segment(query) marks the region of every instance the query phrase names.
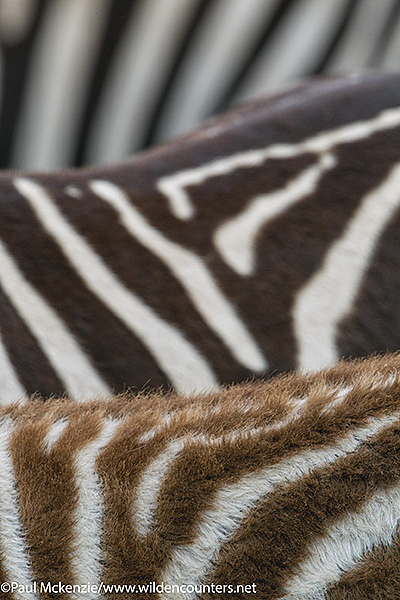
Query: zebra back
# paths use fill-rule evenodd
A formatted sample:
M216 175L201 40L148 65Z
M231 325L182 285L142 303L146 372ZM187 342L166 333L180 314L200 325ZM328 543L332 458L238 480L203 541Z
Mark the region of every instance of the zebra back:
M265 382L241 384L199 397L168 395L127 395L80 404L68 399L3 407L0 411L0 579L7 584L17 582L19 587L1 598L49 598L58 592L65 598L155 597L165 599L224 598L307 599L374 598L391 599L398 598L400 433L400 357L390 356L340 364L310 377L293 374Z

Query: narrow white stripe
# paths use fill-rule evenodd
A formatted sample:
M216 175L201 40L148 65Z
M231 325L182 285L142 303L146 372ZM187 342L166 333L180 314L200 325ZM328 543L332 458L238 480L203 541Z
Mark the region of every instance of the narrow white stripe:
M336 145L351 143L367 138L377 132L394 128L400 125L400 108L391 108L383 111L378 115L368 120L353 123L331 130L320 132L301 142L293 144L275 144L264 148L237 153L226 157L220 158L196 168L180 171L160 178L157 183L158 190L164 194L168 201L171 213L178 219L189 220L195 216L195 210L189 195L184 188L188 186L200 185L209 178L227 174L240 168L253 167L259 166L268 159L279 159L292 158L308 152L320 154L330 152Z
M72 571L75 583L82 585L89 583L99 586L102 572L102 561L101 538L104 509L101 482L95 470L95 461L99 454L109 442L117 429L119 422L109 419L104 424L100 435L83 449L78 455L75 462L75 473L79 494L79 498L74 517L74 530L75 534L74 545L74 550L71 560ZM102 598L101 594L91 593L92 600ZM81 595L76 593L74 598L87 598L86 594Z
M308 547L309 558L299 565L297 569L298 573L287 585L282 600L324 600L327 586L336 583L345 572L353 568L375 547L380 545L389 546L399 531L400 517L400 485L385 491L379 491L363 507L361 511L351 514L334 525L323 538Z
M50 363L72 397L79 399L100 395L109 395L110 391L89 362L83 351L55 312L34 288L24 277L13 258L0 239L0 282L9 299L37 341Z
M167 375L178 391L205 391L217 387L217 382L211 368L196 348L189 343L178 329L164 321L137 296L122 285L118 278L112 273L84 239L73 228L58 209L45 189L31 180L20 178L14 182L18 191L28 200L40 221L57 243L64 254L91 292L95 295L138 337L153 356L161 368Z
M359 445L399 419L399 413L394 415L371 419L369 426L355 429L343 439L338 440L334 446L304 451L283 461L267 467L259 472L244 475L237 483L226 485L217 492L212 507L206 510L199 519L198 528L199 533L192 543L175 547L171 557L160 578L165 584L178 585L183 583L200 584L211 574L213 564L217 562L221 546L229 540L239 528L242 522L257 502L268 494L277 486L292 483L316 469L330 465L343 456L355 451ZM166 594L159 596L164 600L192 600L196 595Z
M108 10L110 6L110 0L59 0L48 4L38 32L35 38L36 42L31 55L31 67L22 109L20 113L22 118L18 125L15 146L12 159L14 165L23 168L46 169L63 167L70 160L81 123L80 119L85 107L84 99L87 89L87 84L97 56L97 51Z
M33 585L33 575L30 560L25 542L23 529L20 520L18 501L18 495L16 490L12 460L9 449L9 442L14 426L10 419L2 419L0 425L0 545L3 563L9 582L15 581L25 587ZM15 591L13 596L19 600L35 600L37 597L35 593L27 593Z
M26 392L20 382L8 355L0 335L0 405L8 404L15 401L25 402L27 398Z
M389 221L400 205L400 163L393 167L388 176L379 186L366 195L340 239L335 242L329 251L320 269L303 288L296 297L293 310L294 329L298 343L298 366L303 369L316 369L334 362L338 357L336 342L337 327L345 315L349 314L377 243Z
M242 322L234 307L220 290L217 283L201 258L191 251L176 243L171 241L160 232L148 223L141 213L135 208L121 189L111 182L96 180L91 183L91 189L104 200L113 206L119 215L121 222L127 230L134 238L163 262L182 285L187 293L192 303L207 324L218 336L229 349L234 357L242 364L253 371L259 373L267 369L267 363L256 343Z
M170 466L183 447L189 436L171 441L167 446L164 451L157 456L144 471L138 484L136 496L132 509L132 518L136 532L143 538L148 534L152 526L156 509L159 493L166 474Z
M243 211L236 216L222 224L214 233L214 243L226 264L242 276L249 276L254 273L256 262L256 238L264 226L306 196L314 192L322 177L325 173L336 165L336 159L330 154L322 154L317 164L303 170L297 177L293 179L283 188L255 197Z

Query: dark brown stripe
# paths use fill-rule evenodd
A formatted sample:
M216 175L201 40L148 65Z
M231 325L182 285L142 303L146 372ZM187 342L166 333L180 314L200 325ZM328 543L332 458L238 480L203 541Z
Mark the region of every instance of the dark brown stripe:
M393 600L399 597L400 583L400 537L398 533L390 546L378 546L368 553L362 561L353 569L345 573L341 578L338 583L329 587L326 594L326 600Z
M223 547L216 568L209 578L216 584L228 581L234 585L248 581L256 583L258 592L265 599L279 598L284 594L285 584L289 582L294 570L308 555L309 545L326 534L330 526L347 515L360 509L378 490L398 483L400 475L400 424L389 428L361 446L359 450L347 457L340 458L336 463L323 469L316 469L313 473L297 482L273 492L252 511L232 540ZM217 598L228 598L228 594L217 594Z
M74 577L71 571L70 559L72 555L74 538L73 527L73 514L78 499L74 471L74 458L81 448L99 433L100 423L98 418L87 415L82 419L78 416L72 419L60 439L48 453L44 448L43 440L52 422L51 416L35 422L29 422L17 429L11 437L10 447L15 473L17 490L20 502L21 520L25 532L29 555L31 558L34 577L38 582L74 584ZM67 599L67 595L61 593L59 597ZM49 598L53 595L45 594L42 598Z
M53 370L47 358L26 325L10 302L0 286L0 309L1 337L19 380L29 395L37 392L44 397L52 395L60 395L66 391L62 383Z
M44 230L29 207L27 201L20 196L8 181L2 185L0 179L0 194L8 194L8 201L0 204L0 237L5 243L27 279L55 310L90 358L94 366L101 374L113 390L117 392L129 386L140 388L150 383L154 387L167 383L167 379L155 363L153 358L134 335L98 300L89 291L62 254L58 246Z

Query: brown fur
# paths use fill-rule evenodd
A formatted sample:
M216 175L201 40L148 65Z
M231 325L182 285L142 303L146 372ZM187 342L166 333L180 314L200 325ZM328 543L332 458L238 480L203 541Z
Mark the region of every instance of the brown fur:
M392 422L368 437L357 448L320 467L315 462L293 481L278 483L245 512L238 527L213 558L213 568L204 578L203 583L257 584L257 595L237 593L234 598L283 598L290 579L296 576L312 549L336 523L352 514L356 515L376 493L392 489L400 482L400 357L390 355L341 364L312 376L293 374L264 382L245 383L195 398L173 394L127 395L80 404L65 398L44 403L38 398L23 406L13 405L1 409L0 434L9 417L16 424L9 443L25 543L36 581L78 583L70 562L76 551L76 512L80 493L75 472L77 455L98 437L108 418L121 420L113 436L99 454L95 464L104 508L101 526L102 580L107 584L159 583L177 548L188 548L198 537L205 513L214 507L220 490L237 483L246 494L246 479L274 465L275 473L290 459L310 451L336 449L353 432L369 426L377 419L393 416ZM350 569L325 589L326 598L395 599L400 593L400 584L396 571L399 559L398 540L394 535L392 546L375 545ZM174 440L184 443L162 479L153 520L145 538L138 532L133 511L144 473ZM68 424L49 450L43 445L49 430L63 419ZM229 593L205 594L204 598L229 598ZM0 561L1 576L7 580L4 561ZM7 541L0 538L0 547L7 549ZM337 400L342 389L344 398Z

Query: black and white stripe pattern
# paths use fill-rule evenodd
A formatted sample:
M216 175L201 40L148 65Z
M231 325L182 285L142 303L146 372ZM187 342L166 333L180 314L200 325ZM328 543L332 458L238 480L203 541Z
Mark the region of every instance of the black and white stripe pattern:
M323 81L235 111L191 136L112 167L52 174L4 174L0 179L0 318L1 402L6 402L37 391L45 396L65 392L78 399L121 391L126 388L171 384L179 391L206 391L223 382L232 382L298 367L306 371L333 363L344 354L363 356L376 351L395 350L400 346L397 278L399 242L396 235L400 195L400 106L399 75L371 75Z
M182 133L239 101L253 99L308 76L324 73L341 73L367 68L399 68L400 24L399 0L296 0L104 0L0 0L1 81L0 86L0 167L45 169L120 160L134 151L153 143Z

